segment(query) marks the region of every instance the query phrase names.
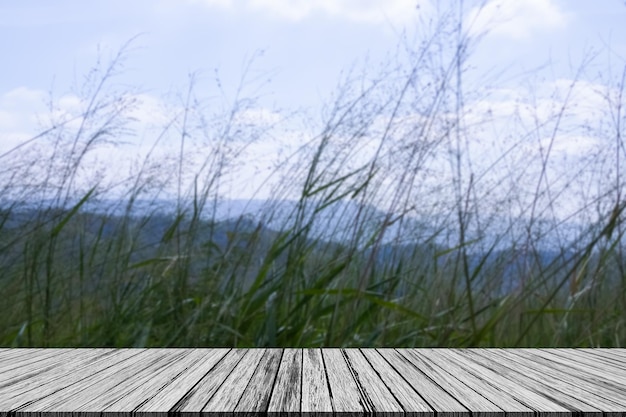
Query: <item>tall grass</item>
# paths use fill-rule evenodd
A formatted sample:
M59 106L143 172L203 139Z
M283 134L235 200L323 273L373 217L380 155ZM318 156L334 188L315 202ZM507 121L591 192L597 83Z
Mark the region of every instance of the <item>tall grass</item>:
M562 106L544 121L535 112L536 124L484 169L470 150L481 125L465 104L479 99L464 92L477 90L464 84L469 53L476 39L468 37L455 10L425 28L418 50L407 46L376 77L348 75L324 113L318 133L275 171L286 173L257 217L240 217L226 221L216 218L225 180L252 142L268 140L273 131L240 124L239 119L256 101L241 98L239 89L231 106L211 119L195 94L195 77L191 78L180 109L156 137L153 147L126 179L107 182L88 157L97 147L122 141L129 133L134 95L112 84L129 52L127 44L107 67L96 66L85 83L82 114L74 120L56 120L28 143L0 156L2 188L0 219L0 343L4 346L238 346L407 346L502 346L624 346L623 312L626 307L622 218L624 209L619 168L623 157L621 99L624 77L617 83L618 101L606 100L615 122L606 135L614 142L610 152L591 155L586 165L565 178L551 178L551 150L559 135L573 133L566 121L575 83L566 92ZM556 214L562 197L592 167L599 172L570 215L587 221L572 235L565 236L563 219ZM178 155L161 160L155 155L164 137L178 136ZM165 214L157 204L168 186L175 190L175 210ZM187 155L205 149L206 159L194 165ZM548 147L536 141L548 137Z

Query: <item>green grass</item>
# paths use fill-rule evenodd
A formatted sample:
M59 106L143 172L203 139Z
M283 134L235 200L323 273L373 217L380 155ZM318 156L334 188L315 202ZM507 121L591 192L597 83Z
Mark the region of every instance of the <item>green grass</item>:
M321 347L486 347L589 346L623 347L626 303L621 190L618 153L615 178L596 184L600 197L583 200L578 210L592 219L573 241L548 239L543 230L562 227L550 211L572 181L558 187L545 179L549 156L543 159L529 199L522 199L515 167L498 164L484 173L474 172L461 145L469 136L459 79L466 65L455 45L446 45L446 37L463 44L471 41L456 35L456 25L449 32L440 27L399 68L383 69L379 77L348 79L343 83L316 136L290 160L293 164L267 204L262 221L219 222L215 217L214 204L220 201L223 173L234 166L245 143L233 141L233 134L264 140L266 132L250 127L235 132L236 114L255 102L236 99L232 107L209 122L194 97L192 80L183 113L175 115L162 133L179 132L180 156L165 162L147 156L132 175L118 183L105 183L97 177L81 182L79 173L91 170L85 155L105 141L123 140L132 99L108 86L125 54L125 48L109 67L89 73L101 77L84 90L84 111L78 128L56 123L31 142L47 140L56 150L54 154L30 152L26 146L0 156L2 196L13 204L0 210L0 345L14 347L220 347ZM142 216L133 208L138 199L156 199L172 184L177 191L177 212L167 216L159 213L155 204ZM450 183L426 185L435 155L452 154ZM190 168L184 157L195 137L213 140L204 165ZM276 215L276 201L295 194L297 203L283 227L266 227ZM342 243L321 240L312 221L334 215L335 235ZM88 203L107 197L112 189L120 196L102 214L87 211ZM365 139L374 137L377 150L365 164L355 162ZM368 206L386 207L390 215L374 224ZM430 228L413 228L408 216L418 210ZM568 102L550 122L555 137ZM511 215L504 208L504 201L519 203L520 215ZM505 280L524 284L504 293L499 287ZM23 218L27 200L41 204ZM346 201L353 202L359 211L344 210ZM487 180L486 174L500 174L499 181ZM406 119L417 112L422 118L417 122ZM548 246L554 256L542 259ZM501 201L487 198L500 191ZM507 228L495 220L507 217ZM167 162L168 171L158 171Z
M562 283L573 287L574 281L564 273L550 272L550 267L529 272L526 290L503 295L472 288L473 309L469 305L467 292L454 285L454 262L437 262L433 257L454 255L456 249L445 255L429 253L422 247L398 262L380 261L370 265L368 251L340 244L325 244L301 237L296 228L279 234L263 228L233 232L225 248L207 241L192 242L197 235L207 236L221 224L204 221L193 224L171 218L171 228L150 246L141 232L142 222L123 217L114 219L115 229L106 237L101 226L113 220L107 216L68 211L46 223L35 221L2 231L2 273L4 298L11 301L3 304L1 342L2 346L309 346L619 346L624 334L621 326L624 297L623 282L593 287L575 300L567 296L577 288L554 295L557 285L546 288L536 284L548 280L550 273L564 277ZM618 265L615 247L585 259L582 252L576 266L580 286L593 280L603 284ZM486 279L502 279L503 264L511 254L503 253L483 268Z

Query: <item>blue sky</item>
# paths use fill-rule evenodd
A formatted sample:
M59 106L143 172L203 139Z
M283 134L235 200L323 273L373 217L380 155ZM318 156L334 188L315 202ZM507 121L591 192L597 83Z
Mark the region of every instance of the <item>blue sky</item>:
M261 125L284 120L286 112L304 110L315 120L320 117L322 105L332 98L344 69L363 64L368 56L370 70L385 62L387 54L394 51L404 30L410 40L446 1L417 0L132 0L82 1L0 0L0 56L3 62L0 83L0 154L38 133L35 121L46 113L45 101L49 91L53 91L57 114L74 115L82 106L77 87L99 57L105 62L129 39L136 36L121 75L115 78L116 86L134 88L141 104L135 112L137 135L127 138L128 143L145 152L157 126L167 121L170 110L181 107L189 73L198 72L197 93L212 106L226 105L234 98L248 59L254 58L243 95L258 96L245 116ZM503 0L488 0L480 10L477 2L464 2L464 24L476 34L488 31L471 55L467 86L490 92L486 97L465 103L472 108L506 113L515 100L555 107L548 100L572 79L586 51L597 50L599 54L580 76L582 86L576 98L583 106L600 100L593 92L620 78L626 59L626 4L620 0ZM291 133L273 134L274 141L261 141L250 146L245 165L267 165L279 151L300 144L311 131L298 124L288 125ZM595 136L576 133L554 145L569 160L585 156L591 147L600 146ZM260 186L258 168L242 169L234 180L248 184L247 191L231 186L232 197L251 197L251 189ZM120 155L135 152L104 147L98 151L107 164L121 164L111 171L123 171ZM587 115L596 122L599 116L583 111L575 115L581 123ZM214 80L216 69L224 92L219 91ZM488 152L480 144L473 152ZM492 125L490 136L499 127Z

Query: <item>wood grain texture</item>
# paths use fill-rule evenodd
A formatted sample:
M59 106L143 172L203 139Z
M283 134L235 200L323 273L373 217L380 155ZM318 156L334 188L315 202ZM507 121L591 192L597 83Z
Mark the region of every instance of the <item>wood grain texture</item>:
M217 389L217 383L221 378L220 369L228 368L232 363L232 368L243 354L243 350L239 353L242 355L232 354L227 361L225 357L231 349L199 349L203 356L196 362L186 368L170 383L157 392L152 393L151 397L133 410L138 417L147 417L154 416L165 417L168 410L180 409L193 398L198 399L202 396L196 395L197 391L208 393ZM212 381L213 390L207 381ZM211 372L212 378L205 378Z
M52 350L46 349L7 349L0 353L0 373L6 372L7 368L11 369L16 366L21 366L24 364L42 360L51 355L60 354L60 349L57 354L57 349Z
M361 415L364 413L372 413L373 411L369 402L364 396L362 389L358 385L353 376L340 348L322 349L322 354L326 369L332 406L335 413L343 413L347 415Z
M417 392L409 382L378 352L372 349L361 349L360 352L366 359L374 371L393 396L396 399L408 416L414 416L434 417L434 411L430 406ZM378 384L375 380L373 384ZM401 415L405 413L398 413Z
M604 359L626 370L626 363L624 363L626 356L617 355L616 352L605 351L598 349L592 349L582 351L587 355L596 356Z
M527 359L541 364L555 371L561 372L563 379L570 381L575 381L579 384L586 381L599 389L600 395L613 401L616 401L622 404L626 404L626 394L624 387L626 380L615 376L610 369L596 370L591 366L547 353L537 349L516 349L512 353Z
M183 397L176 401L175 405L167 410L182 414L194 415L201 411L215 393L222 385L232 372L233 370L246 354L252 352L241 349L233 349L215 366L198 381Z
M249 349L223 382L222 384L202 409L197 411L213 413L213 415L228 415L234 411L251 379L262 358L265 357L266 349Z
M590 401L588 396L587 402L581 400L574 394L571 386L558 379L551 377L547 369L541 373L525 367L523 368L504 364L502 360L502 356L482 350L472 349L464 349L459 351L461 355L476 363L497 373L503 377L540 395L549 397L569 410L573 412L582 412L586 415L598 417L602 417L602 407L592 405L595 401ZM609 402L603 402L603 405L615 409L616 404Z
M557 356L593 366L595 370L601 371L611 369L612 373L621 377L626 377L626 370L623 363L614 358L609 359L593 355L586 355L576 349L570 349L566 351L551 349L542 349L542 350Z
M482 376L473 374L455 362L437 354L437 352L426 352L423 350L409 350L404 354L412 356L415 359L420 359L423 361L427 361L434 367L440 368L447 373L446 378L455 378L467 386L476 393L506 412L513 413L517 416L526 417L531 417L535 415L533 409L518 401L509 393L499 388L488 383ZM457 400L462 402L462 399Z
M302 349L285 349L280 364L278 373L268 409L268 413L278 416L295 416L300 414L302 398L302 358L303 354Z
M491 366L502 370L503 375L509 375L513 378L519 379L528 386L535 389L538 393L552 396L569 405L575 410L583 412L587 415L597 415L597 411L592 411L589 406L613 416L621 415L619 411L624 409L625 405L614 399L605 398L607 392L583 380L574 379L549 367L533 361L514 355L510 349L472 349L471 352L491 359Z
M234 411L237 415L244 416L253 416L267 411L277 374L279 365L282 357L282 349L266 349L263 356L254 369L254 373L251 377L237 404ZM248 378L245 375L241 378Z
M368 407L377 415L381 415L385 417L398 417L404 414L403 409L390 390L380 378L376 371L371 366L361 352L357 349L343 349L344 356L357 383L361 387L362 398L368 403Z
M122 413L126 410L135 410L141 406L146 404L149 400L155 397L166 398L171 396L172 392L170 390L169 395L164 394L163 390L201 361L207 360L207 350L194 349L192 350L182 350L175 356L168 357L167 362L160 366L157 365L156 369L147 371L135 376L124 384L117 385L114 389L122 394L113 402L106 407L99 407L105 412L111 412ZM111 396L112 392L107 394Z
M111 363L109 367L101 372L93 374L82 380L80 384L73 384L65 389L57 391L47 396L20 407L20 412L29 414L51 412L56 409L67 409L90 415L94 415L100 411L102 407L107 407L125 393L117 387L129 387L136 378L145 378L151 372L167 360L171 352L164 350L145 350L137 355L137 360Z
M398 361L404 361L406 367L414 367L426 377L421 379L427 388L418 390L424 397L426 401L433 399L429 401L443 413L457 412L462 413L467 409L471 411L473 416L480 417L494 417L503 415L504 410L473 390L463 382L463 375L449 374L445 369L445 365L441 367L413 351L402 349L397 349ZM404 368L400 368L401 373L405 374ZM414 388L420 383L413 383ZM392 348L385 350L391 352ZM441 403L448 401L447 405ZM381 349L377 350L386 351Z
M333 409L326 370L323 359L321 349L303 349L302 366L302 396L301 411L304 417L329 417L333 415Z
M18 410L27 405L48 397L77 388L79 392L86 389L89 385L89 378L99 373L107 371L111 366L121 363L143 351L130 349L100 353L96 349L76 350L76 356L58 365L30 378L22 380L15 384L5 386L0 382L0 415L4 417L9 410Z
M553 400L538 394L490 369L480 365L475 362L466 360L457 350L447 349L443 351L439 349L429 349L428 352L438 351L437 354L442 355L442 359L452 361L489 385L496 387L509 394L518 401L536 411L540 416L551 417L562 417L571 416L571 411L561 405Z
M190 417L215 416L329 417L333 416L438 417L536 417L614 417L626 415L626 349L337 349L278 349L107 349L0 349L0 417L167 417L173 415Z
M45 350L39 351L30 355L23 355L14 357L5 358L0 366L0 374L3 374L3 383L9 383L15 379L27 379L31 375L41 374L49 369L54 368L57 363L64 361L71 360L74 353L71 349L56 349L52 350Z

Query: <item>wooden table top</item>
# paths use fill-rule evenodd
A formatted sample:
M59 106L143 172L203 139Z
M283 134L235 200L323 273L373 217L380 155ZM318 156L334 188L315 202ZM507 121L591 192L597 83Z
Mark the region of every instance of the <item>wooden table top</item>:
M503 416L510 413L521 416L545 415L550 417L578 415L601 417L605 415L626 416L626 349L342 349L334 348L312 349L271 348L265 349L109 349L0 349L0 416L58 416L169 415L258 415L267 413L279 415L370 415L399 416L409 415L436 416Z

